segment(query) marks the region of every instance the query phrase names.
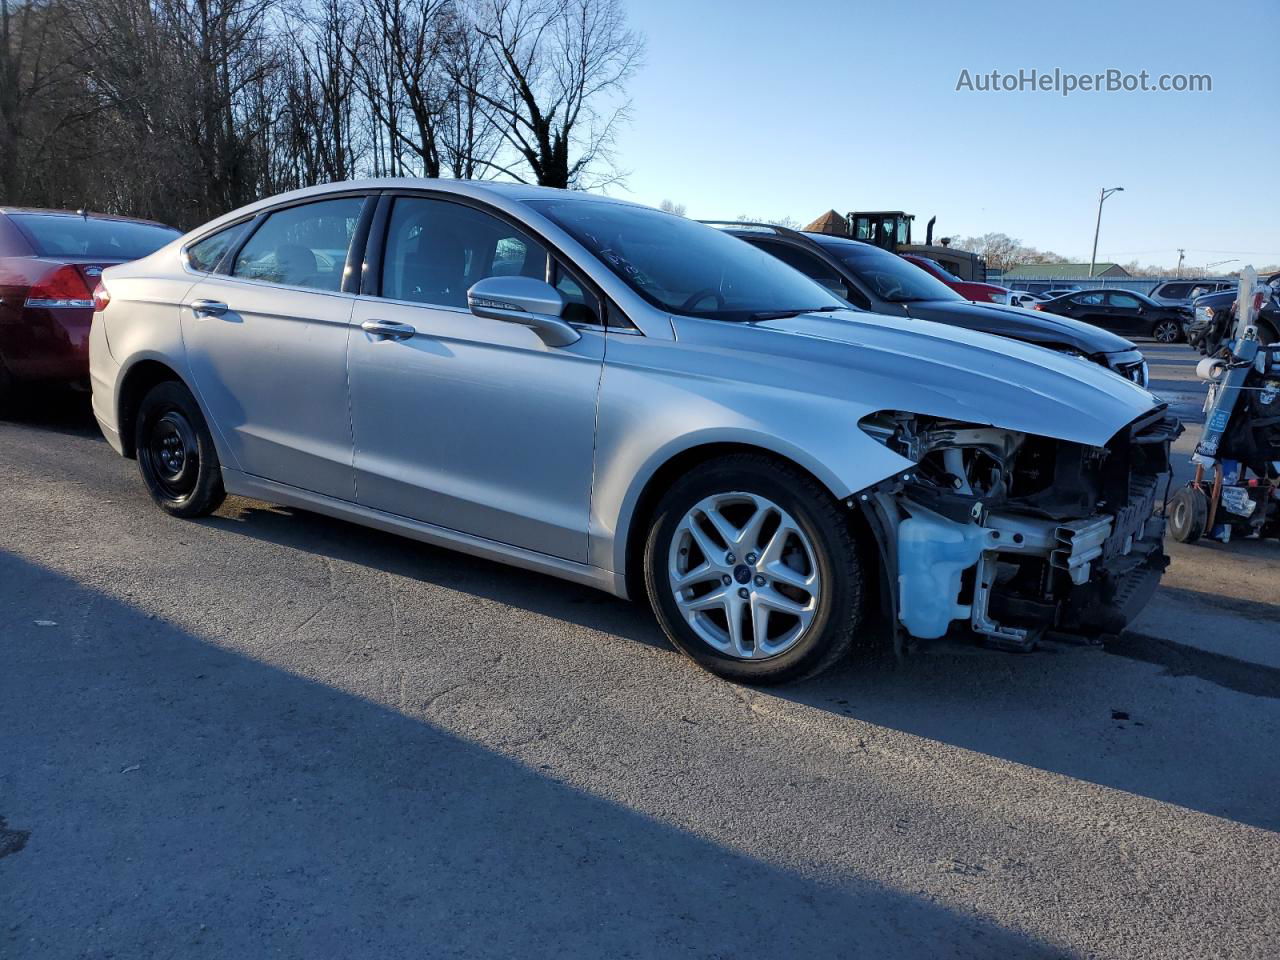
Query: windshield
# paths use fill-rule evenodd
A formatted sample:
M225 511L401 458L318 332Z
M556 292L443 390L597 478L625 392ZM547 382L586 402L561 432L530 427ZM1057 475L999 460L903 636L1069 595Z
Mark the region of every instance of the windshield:
M842 261L867 287L884 300L897 303L928 301L960 301L964 298L921 268L888 251L866 244L848 242L824 244L825 249Z
M180 235L176 229L159 225L122 220L101 219L62 214L30 214L14 213L9 216L31 243L39 256L52 257L66 256L121 260L134 260L148 255Z
M760 320L812 311L850 309L849 305L815 282L765 252L737 238L686 218L642 207L587 200L534 199L525 202L568 232L645 300L660 309L692 316L733 321Z

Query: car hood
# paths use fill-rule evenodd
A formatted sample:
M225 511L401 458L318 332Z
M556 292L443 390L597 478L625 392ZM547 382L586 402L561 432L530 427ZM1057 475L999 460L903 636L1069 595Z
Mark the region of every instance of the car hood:
M954 325L1050 347L1067 347L1088 355L1134 350L1133 343L1102 328L1066 317L1018 307L955 301L926 301L905 304L910 315L921 319Z
M880 410L898 410L983 424L1095 446L1104 445L1122 428L1161 405L1149 392L1090 361L1016 341L922 320L903 321L870 313L843 311L740 324L672 317L676 337L687 345L714 351L726 378L753 383L762 388L801 390L847 401L855 418Z

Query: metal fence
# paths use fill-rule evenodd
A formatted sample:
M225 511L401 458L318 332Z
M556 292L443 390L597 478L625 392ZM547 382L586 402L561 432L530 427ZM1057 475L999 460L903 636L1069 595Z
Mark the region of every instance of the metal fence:
M1005 281L999 271L987 271L987 282L1010 287L1014 289L1025 289L1028 283L1049 283L1056 287L1085 289L1106 288L1125 289L1148 295L1161 283L1175 280L1190 281L1207 279L1229 281L1231 277L1212 277L1190 276L1179 277L1172 275L1160 277L1043 277L1019 276Z

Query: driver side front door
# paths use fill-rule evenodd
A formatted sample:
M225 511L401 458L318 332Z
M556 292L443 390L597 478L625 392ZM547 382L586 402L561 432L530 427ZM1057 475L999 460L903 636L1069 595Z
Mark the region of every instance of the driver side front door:
M596 399L605 350L605 329L582 324L580 340L567 346L549 347L528 327L473 315L467 308L466 291L476 280L495 275L548 276L548 251L541 243L501 216L474 205L422 194L383 199L391 204L383 236L375 229L370 237L374 290L356 299L348 355L358 503L368 507L490 540L585 564L594 454Z

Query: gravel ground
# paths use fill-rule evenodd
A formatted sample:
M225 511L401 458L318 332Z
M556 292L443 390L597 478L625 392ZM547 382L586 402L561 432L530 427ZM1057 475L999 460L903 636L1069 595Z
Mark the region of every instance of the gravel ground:
M76 405L50 404L0 427L0 957L909 957L1273 957L1280 953L1280 544L1177 547L1165 586L1132 631L1106 649L1057 646L1024 657L938 644L905 661L851 665L815 681L769 692L736 687L702 673L667 647L645 610L592 591L304 513L233 498L216 516L196 523L169 519L149 504L132 463L115 457ZM1157 387L1195 418L1185 347L1152 349Z

